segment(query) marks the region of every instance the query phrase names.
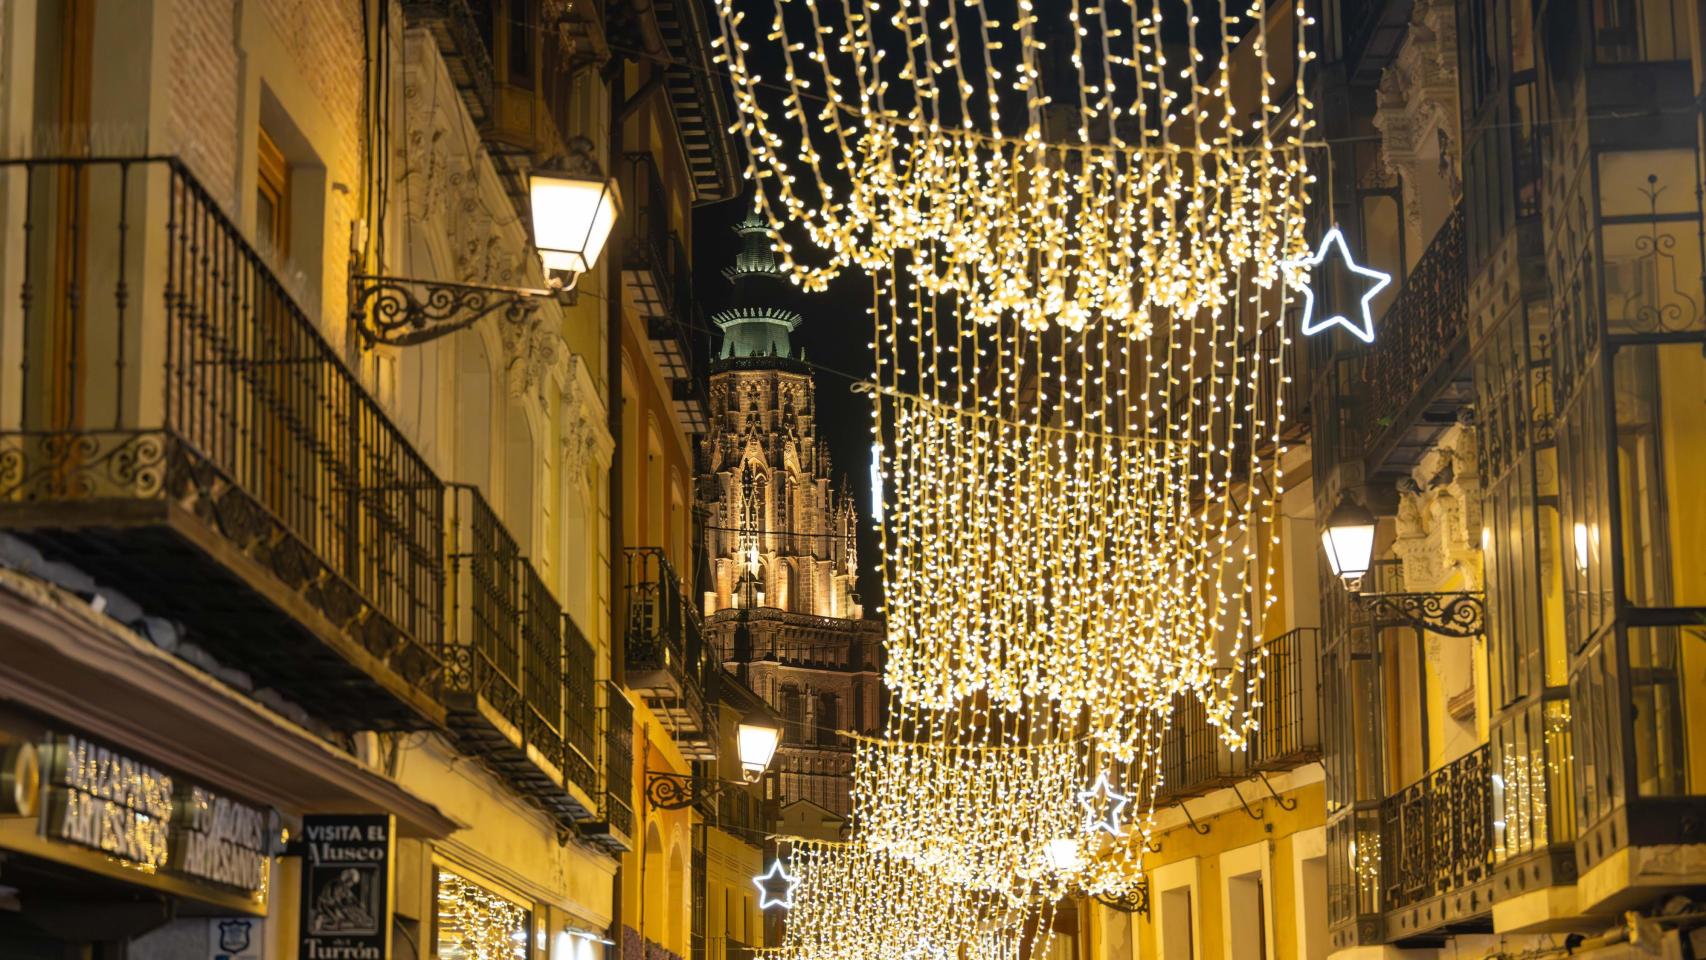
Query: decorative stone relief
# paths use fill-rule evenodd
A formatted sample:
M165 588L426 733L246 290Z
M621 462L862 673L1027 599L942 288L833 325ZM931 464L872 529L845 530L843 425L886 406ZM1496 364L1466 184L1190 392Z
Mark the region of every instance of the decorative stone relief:
M1382 74L1377 93L1377 110L1373 122L1382 135L1382 155L1385 165L1399 174L1407 225L1412 232L1413 252L1418 255L1451 210L1461 190L1461 170L1455 14L1451 0L1417 0L1406 38L1393 62Z
M1482 579L1479 533L1481 525L1475 431L1472 425L1461 423L1446 431L1399 486L1396 540L1392 550L1402 563L1406 589L1419 592L1434 589L1456 574L1462 574L1462 589L1479 590Z
M614 441L607 426L607 409L597 390L586 361L578 355L571 355L562 402L561 448L565 477L578 478L589 468L601 472L610 466L614 450Z

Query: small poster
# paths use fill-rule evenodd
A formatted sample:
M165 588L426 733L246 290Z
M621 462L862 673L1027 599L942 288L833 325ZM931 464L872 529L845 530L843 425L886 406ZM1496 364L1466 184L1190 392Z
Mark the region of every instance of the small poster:
M264 960L263 919L248 917L218 917L209 919L209 960Z
M300 958L306 960L391 960L393 819L387 815L311 815L303 818L303 849Z

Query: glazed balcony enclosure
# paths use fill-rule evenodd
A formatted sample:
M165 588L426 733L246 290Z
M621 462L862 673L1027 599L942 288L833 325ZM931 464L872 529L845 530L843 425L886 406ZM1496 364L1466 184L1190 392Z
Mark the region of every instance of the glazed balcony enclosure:
M181 162L173 158L79 159L0 163L7 204L1 266L9 290L0 403L0 527L184 627L187 641L336 730L443 730L567 826L596 816L602 804L594 652L477 490L441 481L324 338L300 303Z
M691 761L716 759L717 732L714 713L707 703L707 685L717 678L714 661L707 655L697 608L683 597L683 585L660 547L627 548L626 624L624 632L627 687L645 698L648 706L667 728L684 756Z

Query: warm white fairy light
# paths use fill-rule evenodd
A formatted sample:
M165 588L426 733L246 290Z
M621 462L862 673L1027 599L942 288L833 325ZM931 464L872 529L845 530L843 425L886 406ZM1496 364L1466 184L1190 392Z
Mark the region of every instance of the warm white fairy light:
M789 838L791 861L800 878L780 948L767 952L786 960L930 960L947 956L963 960L1015 960L1046 955L1052 934L1052 904L1037 902L1016 902L1000 896L952 887L935 874L857 841L829 842Z
M809 290L821 290L843 268L906 269L929 291L956 295L979 322L1010 315L1029 329L1100 322L1134 327L1153 310L1188 316L1225 306L1244 272L1268 287L1279 277L1279 263L1304 253L1305 139L1313 123L1303 84L1308 17L1300 0L1269 15L1266 3L1252 2L1240 14L1203 3L1200 13L1220 23L1218 49L1200 49L1197 5L1186 0L1183 49L1175 46L1156 3L1128 0L1037 5L1025 0L1009 20L978 0L851 0L773 4L769 12L735 0L717 0L723 35L714 42L729 72L760 210L776 231L791 221L802 226L820 255L797 255L791 243L778 239L783 269ZM769 76L756 71L748 56L755 44L767 48L780 69ZM1269 36L1290 36L1290 49L1270 50Z
M958 888L1001 895L1016 902L1053 901L1073 893L1122 895L1142 877L1138 853L1153 824L1153 788L1160 780L1143 750L1133 764L1120 763L1102 754L1043 702L1016 712L973 705L949 712L921 711L897 702L889 713L888 736L854 737L853 794L857 840L873 849L904 860ZM1116 811L1096 819L1085 816L1083 784L1094 781ZM1135 797L1137 813L1129 829L1122 823L1112 836L1105 829Z

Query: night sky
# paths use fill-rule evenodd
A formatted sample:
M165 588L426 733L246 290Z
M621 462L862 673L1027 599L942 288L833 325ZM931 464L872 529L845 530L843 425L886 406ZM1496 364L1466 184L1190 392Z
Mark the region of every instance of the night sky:
M869 280L861 273L849 272L836 279L828 293L808 296L792 290L793 300L778 305L798 310L806 319L791 338L796 348L804 347L807 361L816 371L819 435L830 447L835 482L850 485L864 522L861 527L859 592L868 615L874 616L882 594L877 541L869 516L870 398L850 393L851 383L871 378L875 358L868 346L872 329L865 308L871 298ZM731 264L739 242L729 228L747 215L752 200L747 196L730 201L698 207L694 211L694 283L696 295L706 318L732 301L732 288L721 272ZM713 332L698 346L710 357L719 341Z

